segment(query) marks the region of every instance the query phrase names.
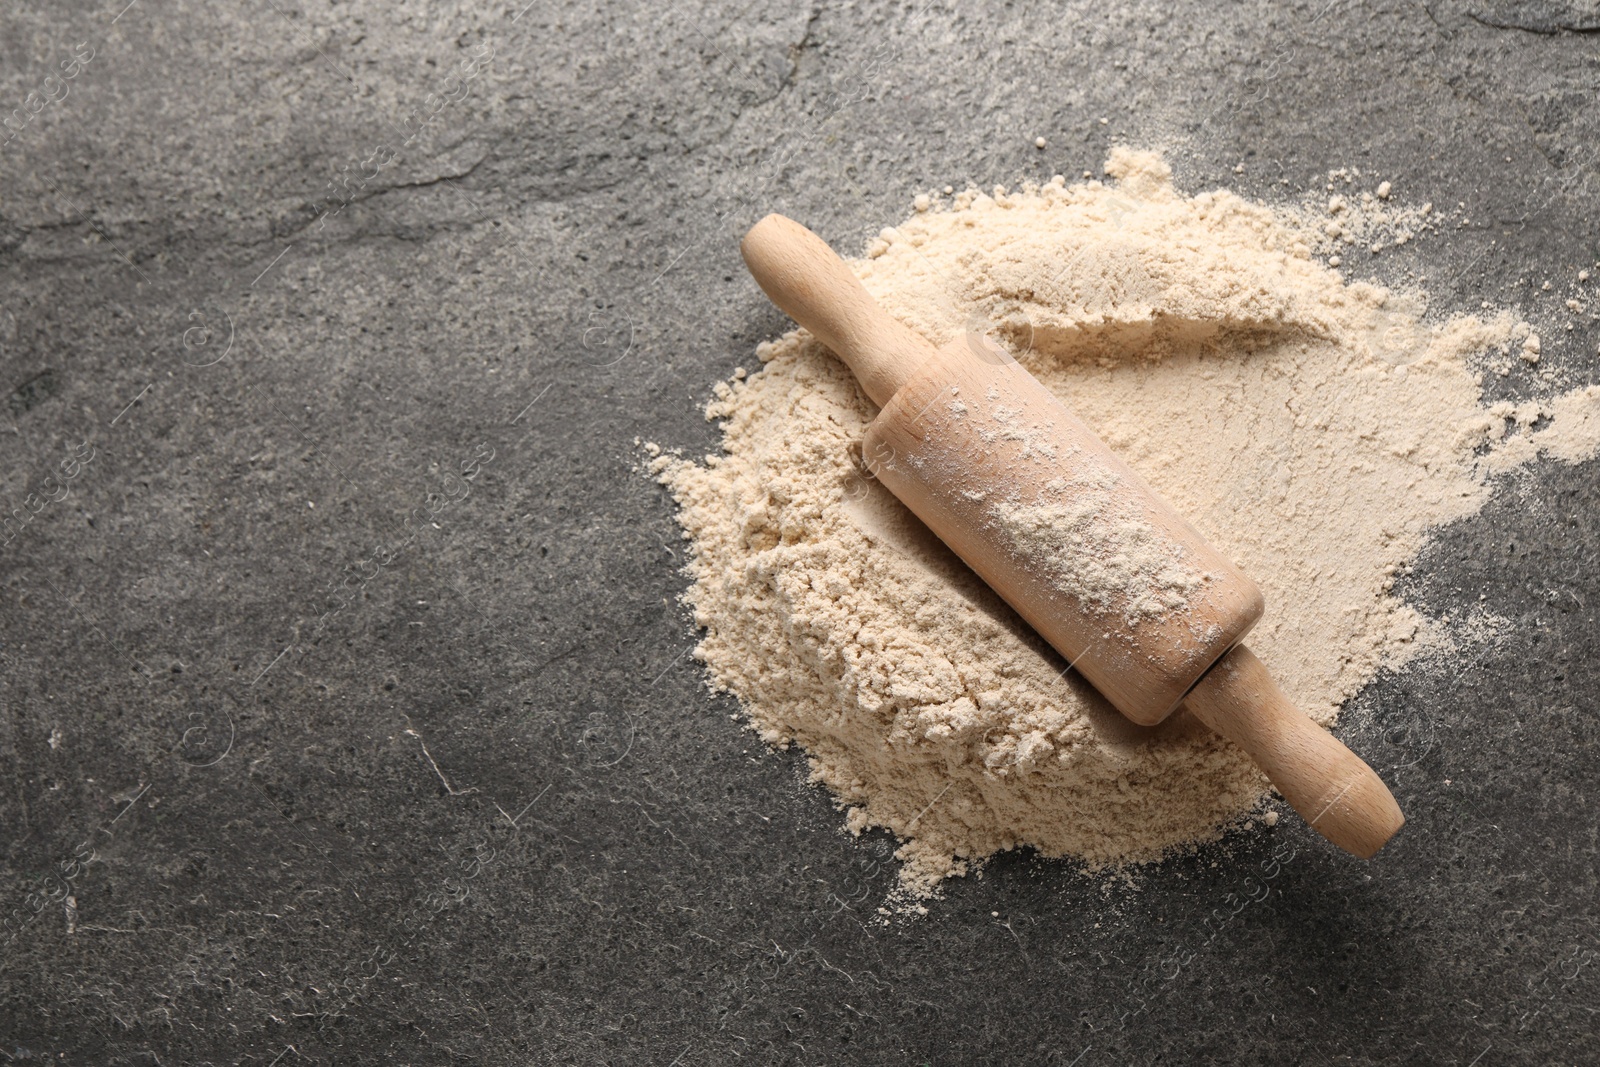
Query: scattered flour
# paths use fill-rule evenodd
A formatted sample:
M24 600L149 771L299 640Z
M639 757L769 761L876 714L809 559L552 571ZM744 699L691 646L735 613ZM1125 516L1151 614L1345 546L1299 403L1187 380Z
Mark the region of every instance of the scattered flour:
M1425 322L1420 297L1351 282L1311 257L1347 244L1396 242L1426 226L1429 211L1402 209L1385 186L1366 198L1343 171L1330 176L1340 233L1328 233L1329 205L1274 209L1221 190L1181 196L1159 156L1115 150L1101 181L930 197L854 266L888 311L939 345L970 330L991 332L1264 589L1268 610L1249 642L1299 704L1324 724L1378 670L1450 641L1442 626L1393 596L1390 589L1432 527L1472 514L1486 501L1492 476L1544 455L1572 463L1600 451L1600 386L1522 404L1481 404L1478 369L1540 351L1530 328L1508 315ZM1000 850L1025 846L1099 867L1151 860L1172 849L1210 839L1258 808L1268 786L1247 758L1179 713L1157 728L1138 728L1115 713L864 470L859 441L875 410L844 367L800 330L758 348L762 371L718 387L706 416L723 421L723 454L703 465L660 454L651 469L675 496L692 550L686 599L705 635L696 652L715 686L735 693L760 736L774 746L803 745L814 777L836 793L852 830L884 826L900 837L903 887L915 896ZM1060 513L1011 516L1051 553L1079 529L1064 496ZM1178 563L1146 576L1149 611L1194 577ZM1061 568L1082 567L1060 551Z

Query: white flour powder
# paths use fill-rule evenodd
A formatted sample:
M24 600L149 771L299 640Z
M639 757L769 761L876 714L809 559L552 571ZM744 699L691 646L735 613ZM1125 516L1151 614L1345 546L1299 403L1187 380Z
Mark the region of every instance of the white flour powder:
M1099 609L1121 608L1129 626L1185 607L1206 576L1190 567L1185 559L1171 555L1171 547L1137 505L1112 485L1084 484L1080 482L1046 486L1057 491L1058 501L1039 504L996 503L992 508L998 534L1020 557L1030 560L1056 587L1074 592L1083 603Z
M1600 441L1600 388L1579 389L1544 403L1482 405L1477 370L1528 358L1530 328L1508 316L1424 322L1415 299L1344 279L1312 256L1335 248L1329 224L1367 244L1409 239L1428 217L1346 187L1325 212L1274 210L1223 191L1180 196L1158 156L1117 150L1106 169L1117 181L918 199L916 215L875 242L856 271L886 309L939 345L970 329L989 330L1264 589L1269 609L1248 642L1302 707L1323 723L1379 669L1449 640L1442 627L1390 594L1394 576L1416 553L1430 527L1474 513L1487 498L1491 475L1544 454L1569 462L1593 456ZM767 743L804 746L813 774L839 797L851 829L885 826L899 836L905 888L920 893L999 850L1026 845L1096 867L1151 859L1250 817L1268 786L1247 758L1179 713L1161 727L1140 729L1118 716L883 489L860 473L859 439L875 411L846 369L801 331L760 347L761 372L718 387L707 417L723 420L723 454L699 464L661 455L652 469L674 494L692 551L687 599L706 634L697 651L715 685L733 692ZM1060 515L1011 516L1045 551L1058 552L1077 530L1066 498ZM1195 577L1176 564L1146 578L1148 611Z

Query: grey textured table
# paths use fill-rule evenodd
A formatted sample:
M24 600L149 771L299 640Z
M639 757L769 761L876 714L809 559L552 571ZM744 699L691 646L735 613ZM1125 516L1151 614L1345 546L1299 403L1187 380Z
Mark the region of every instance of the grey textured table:
M871 923L893 879L887 838L848 839L796 754L765 754L703 688L678 596L682 555L669 499L636 470L635 436L700 453L716 440L699 413L711 387L784 325L740 268L735 239L763 211L780 208L857 249L924 188L1096 169L1113 140L1168 148L1181 184L1284 198L1341 165L1383 174L1407 197L1465 206L1471 224L1379 258L1376 277L1426 274L1437 312L1510 304L1547 325L1563 314L1540 280L1570 278L1600 257L1596 3L1175 4L888 6L469 3L10 3L0 17L0 280L0 480L10 521L0 562L0 1058L17 1063L955 1064L1278 1063L1597 1064L1596 741L1597 465L1541 464L1505 484L1482 515L1441 532L1403 591L1432 613L1482 603L1520 623L1510 640L1455 671L1385 675L1348 706L1341 733L1389 774L1411 824L1376 864L1350 862L1295 824L1153 870L1130 892L1019 853L955 884L920 922ZM1594 380L1597 331L1589 317L1546 343L1546 360ZM1494 387L1525 395L1522 371Z

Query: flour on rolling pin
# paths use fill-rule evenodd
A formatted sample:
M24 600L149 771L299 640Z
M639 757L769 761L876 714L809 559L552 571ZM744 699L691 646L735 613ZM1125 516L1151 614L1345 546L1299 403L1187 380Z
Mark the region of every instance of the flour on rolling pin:
M1128 626L1187 608L1191 595L1207 577L1183 548L1164 539L1141 503L1122 490L1120 475L1102 468L1049 479L1032 500L1024 501L995 488L964 490L970 499L987 501L994 529L1065 593L1123 616ZM957 398L946 408L954 418L973 417L978 438L986 447L1015 442L1017 460L1051 462L1053 473L1067 468L1053 462L1059 458L1050 425L1022 425L1020 408L1007 407L997 387L990 387L975 412ZM998 427L984 425L985 416Z
M1074 455L1060 456L1051 424L1021 425L1020 408L1007 407L997 388L991 387L976 405L955 398L946 408L954 419L968 419L981 448L991 452L1012 444L1012 472L1018 463L1043 463L1053 476L1026 498L1005 487L961 485L960 491L968 500L986 505L990 526L1022 555L1030 559L1058 590L1123 618L1128 626L1187 608L1192 593L1209 577L1183 546L1164 538L1141 501L1124 491L1120 474L1097 466L1072 472ZM940 457L948 478L960 479L970 452ZM921 454L907 458L914 466L928 462Z
M1027 504L997 503L990 508L1000 534L1039 566L1062 591L1124 617L1128 626L1186 608L1191 594L1205 579L1205 574L1186 565L1186 553L1160 540L1155 525L1103 485L1076 483L1057 478L1045 487L1056 500Z

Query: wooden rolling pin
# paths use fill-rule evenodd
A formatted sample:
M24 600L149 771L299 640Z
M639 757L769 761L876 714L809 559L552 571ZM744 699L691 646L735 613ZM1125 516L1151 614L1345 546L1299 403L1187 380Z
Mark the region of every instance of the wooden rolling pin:
M880 309L845 263L814 234L785 216L768 215L741 242L745 264L773 302L847 363L880 411L866 432L862 451L876 476L1129 719L1150 726L1182 706L1249 754L1295 810L1321 835L1359 857L1370 858L1405 821L1385 784L1362 760L1291 704L1258 659L1239 642L1264 611L1260 589L1210 545L1038 381L999 348L968 337L939 348Z

